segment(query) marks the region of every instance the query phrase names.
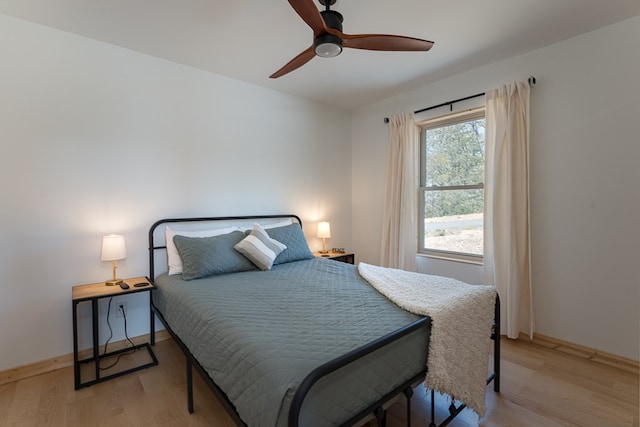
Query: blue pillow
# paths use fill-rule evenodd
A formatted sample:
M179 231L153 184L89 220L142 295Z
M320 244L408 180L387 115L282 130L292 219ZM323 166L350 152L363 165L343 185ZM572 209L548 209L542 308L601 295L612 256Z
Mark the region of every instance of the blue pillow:
M282 251L274 260L274 265L279 264L308 259L313 259L314 255L310 250L299 223L295 223L290 225L281 227L267 229L266 231L270 237L284 244L287 248Z
M246 236L240 230L222 235L210 237L190 237L175 235L173 239L183 264L182 280L191 280L213 275L252 270L257 269L248 259L233 248Z

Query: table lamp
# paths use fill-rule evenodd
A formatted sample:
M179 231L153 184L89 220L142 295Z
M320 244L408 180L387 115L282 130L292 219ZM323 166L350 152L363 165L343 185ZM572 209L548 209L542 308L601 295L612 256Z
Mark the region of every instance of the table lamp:
M330 226L329 222L326 222L322 221L324 222L319 222L317 226L317 237L322 239L323 244L322 249L320 252L322 254L328 254L328 252L325 247L326 241L327 238L331 238Z
M116 278L116 268L117 270L116 261L118 260L125 259L127 255L124 236L112 234L103 237L102 244L102 248L101 261L112 261L112 279L105 282L106 285L110 286L119 285L123 281Z

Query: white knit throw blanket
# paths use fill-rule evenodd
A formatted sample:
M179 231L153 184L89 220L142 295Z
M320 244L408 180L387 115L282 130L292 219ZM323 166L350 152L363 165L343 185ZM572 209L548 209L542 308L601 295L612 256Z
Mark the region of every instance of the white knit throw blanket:
M430 316L432 324L428 353L428 370L425 383L426 387L451 396L476 412L481 418L485 414L485 394L490 344L490 338L493 321L496 293L494 287L481 285L471 285L449 278L375 266L359 262L358 268L360 275L381 293L400 307L415 314Z

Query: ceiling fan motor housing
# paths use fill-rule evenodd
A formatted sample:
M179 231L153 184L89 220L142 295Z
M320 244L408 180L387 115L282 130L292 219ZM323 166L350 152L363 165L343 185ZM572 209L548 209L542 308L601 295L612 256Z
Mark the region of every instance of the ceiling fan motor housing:
M342 52L342 39L334 34L323 34L315 38L314 43L314 50L317 56L324 57L334 57L338 55ZM321 11L322 18L323 18L327 27L337 30L342 32L342 28L343 16L338 12L330 10Z

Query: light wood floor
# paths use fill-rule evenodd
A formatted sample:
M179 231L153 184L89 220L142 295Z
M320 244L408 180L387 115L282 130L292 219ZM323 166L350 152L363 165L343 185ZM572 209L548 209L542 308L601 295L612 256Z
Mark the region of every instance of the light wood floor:
M185 366L183 355L172 340L157 343L155 349L160 365L74 392L72 368L66 368L0 386L0 426L206 426L227 427L233 424L213 395L195 372L195 414L189 415L186 409ZM486 391L487 413L481 420L467 408L449 425L453 427L486 426L545 427L563 426L604 427L639 426L639 389L638 374L607 366L522 341L512 341L504 339L503 345L501 393L494 393L490 385ZM430 401L428 394L418 387L412 401L414 426L428 426ZM387 425L394 427L404 425L404 404L403 400L390 408ZM438 421L446 417L448 403L445 398L436 397Z

